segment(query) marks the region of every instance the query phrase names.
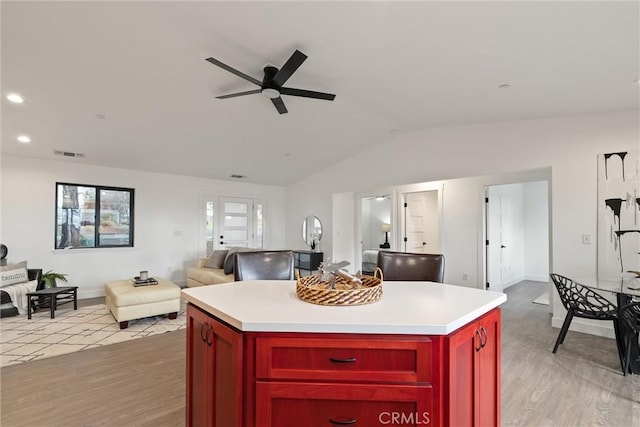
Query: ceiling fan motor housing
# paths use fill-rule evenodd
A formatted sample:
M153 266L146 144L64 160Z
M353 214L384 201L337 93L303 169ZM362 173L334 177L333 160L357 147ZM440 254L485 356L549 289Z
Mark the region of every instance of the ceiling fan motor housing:
M264 73L263 82L263 88L268 88L281 89L273 80L273 79L279 70L277 67L268 65L263 68Z

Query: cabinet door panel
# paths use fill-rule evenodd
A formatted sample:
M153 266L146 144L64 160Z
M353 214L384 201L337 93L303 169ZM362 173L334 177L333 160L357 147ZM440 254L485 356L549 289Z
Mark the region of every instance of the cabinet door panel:
M187 310L188 317L187 334L187 426L202 427L242 427L242 339L238 332L215 320L189 303Z
M212 406L213 386L212 358L210 348L203 337L205 332L207 316L189 303L187 310L187 361L186 418L186 426L213 426L213 410Z
M478 426L495 426L500 425L500 353L501 346L500 339L500 312L496 311L485 317L479 322L479 326L484 337L484 345L478 353L478 379L479 390L478 401L479 419Z
M350 422L350 425L367 427L394 423L408 426L425 425L431 423L432 413L432 388L427 386L367 385L286 383L278 382L258 382L256 386L256 427L325 426L335 426Z
M452 335L449 342L449 407L448 411L449 421L448 425L455 426L474 426L476 407L475 399L477 386L476 375L476 365L475 361L479 340L476 331L476 324L472 323Z
M449 363L448 372L449 384L448 388L449 406L446 412L448 416L448 425L457 426L500 426L500 309L494 309L486 315L462 328L449 337Z

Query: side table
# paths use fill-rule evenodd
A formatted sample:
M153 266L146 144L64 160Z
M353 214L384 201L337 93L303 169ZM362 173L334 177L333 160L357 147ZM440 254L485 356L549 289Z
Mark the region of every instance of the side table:
M56 307L65 303L74 302L74 310L77 310L77 286L68 286L66 287L59 287L45 288L34 292L30 292L26 294L28 298L28 319L32 319L32 305L33 299L38 299L42 296L45 301L48 299L50 310L50 318L54 320Z
M313 271L318 270L320 265L323 261L323 252L317 252L302 250L293 250L294 258L294 267L299 270L303 270L307 271L309 275L313 273ZM302 275L302 272L299 273Z

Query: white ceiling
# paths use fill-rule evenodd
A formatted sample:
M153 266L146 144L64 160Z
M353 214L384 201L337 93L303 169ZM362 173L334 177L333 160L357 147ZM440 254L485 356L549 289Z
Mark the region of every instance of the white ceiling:
M2 1L2 153L55 159L53 149L84 153L86 158L65 161L223 179L234 173L248 175L245 181L285 186L342 158L393 138L391 130L405 131L428 127L638 109L640 91L634 80L639 79L639 2L419 2L405 3L383 2L15 2ZM269 100L260 94L218 101L214 96L257 88L250 83L205 61L210 55L261 81L264 64L282 65L297 48L309 56L285 86L335 93L335 102L282 96L290 113L279 115ZM23 105L10 104L3 95L15 91L26 97ZM16 136L23 133L32 137L31 145L17 143Z

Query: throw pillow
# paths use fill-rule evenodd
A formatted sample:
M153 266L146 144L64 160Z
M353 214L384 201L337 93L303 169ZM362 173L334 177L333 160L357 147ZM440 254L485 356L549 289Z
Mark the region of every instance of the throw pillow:
M226 257L228 253L228 250L214 250L214 251L205 264L205 267L218 269L223 268Z
M227 256L224 262L224 273L228 275L229 274L233 274L234 270L234 264L235 254L238 252L246 252L254 250L254 249L243 247L229 247Z
M26 260L16 264L4 266L0 267L0 287L8 286L13 284L20 283L24 283L29 281L28 276L27 268L27 264Z

